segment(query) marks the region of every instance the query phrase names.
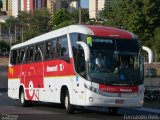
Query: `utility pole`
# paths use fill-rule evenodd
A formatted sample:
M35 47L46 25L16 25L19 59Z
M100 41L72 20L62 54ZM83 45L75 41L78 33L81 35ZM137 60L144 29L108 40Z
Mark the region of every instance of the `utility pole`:
M10 49L12 45L12 35L11 33L9 40L10 38Z
M2 34L1 29L1 23L0 25L0 42L2 39L2 37L1 32Z
M17 35L16 28L16 24L15 27L15 44L16 42L16 33Z
M11 30L9 25L9 38L10 48L11 46Z
M82 22L81 13L81 9L80 0L78 0L79 12L79 24L83 23Z
M22 29L21 33L22 31L21 35L22 33L21 37L22 36L21 38L23 43L23 26L22 28Z

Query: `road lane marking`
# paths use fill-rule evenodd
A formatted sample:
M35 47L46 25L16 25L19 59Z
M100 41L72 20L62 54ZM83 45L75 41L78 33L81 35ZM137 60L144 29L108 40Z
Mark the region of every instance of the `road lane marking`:
M160 110L158 109L147 108L141 107L143 108L133 108L140 111L150 112L155 113L156 113L160 114Z

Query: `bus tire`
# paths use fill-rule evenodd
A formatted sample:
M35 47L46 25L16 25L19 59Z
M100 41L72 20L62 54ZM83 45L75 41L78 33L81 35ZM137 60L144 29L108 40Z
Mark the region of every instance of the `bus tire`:
M20 94L20 101L23 107L27 107L29 103L27 102L29 101L25 100L25 94L23 89L21 89Z
M118 110L118 107L109 107L108 110L110 114L117 114Z
M68 90L66 91L65 100L65 107L66 111L68 114L72 114L74 111L74 106L70 104L70 98Z

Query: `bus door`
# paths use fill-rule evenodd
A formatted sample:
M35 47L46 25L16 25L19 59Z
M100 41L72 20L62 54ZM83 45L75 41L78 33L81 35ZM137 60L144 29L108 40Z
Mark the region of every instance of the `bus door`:
M74 92L74 96L76 104L80 105L84 105L85 103L85 90L84 85L86 80L84 79L86 79L86 75L85 62L84 54L84 50L81 48L82 49L78 49L78 51L76 53L75 60L74 58L76 72L78 73L75 78L73 85Z

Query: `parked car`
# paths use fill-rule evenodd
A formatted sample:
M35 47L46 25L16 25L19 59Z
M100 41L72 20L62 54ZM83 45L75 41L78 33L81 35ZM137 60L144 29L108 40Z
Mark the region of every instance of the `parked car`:
M156 69L154 68L147 68L145 75L147 77L156 77L157 76Z

